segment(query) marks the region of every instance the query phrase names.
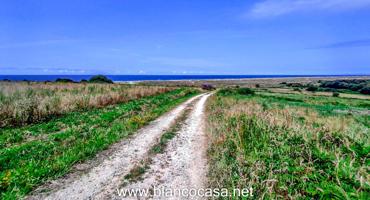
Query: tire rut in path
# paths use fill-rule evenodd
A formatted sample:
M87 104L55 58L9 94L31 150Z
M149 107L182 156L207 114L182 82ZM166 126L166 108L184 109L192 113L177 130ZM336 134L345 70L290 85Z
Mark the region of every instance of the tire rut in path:
M133 189L146 189L153 193L154 188L159 189L163 188L175 190L189 189L205 189L206 185L207 162L206 153L207 146L206 135L204 131L204 106L206 101L210 94L206 94L197 102L177 134L167 145L167 147L164 153L156 155L152 160L150 167L139 181L130 184L120 189L126 190ZM116 184L115 192L108 190L97 195L97 199L180 199L189 199L189 197L171 196L129 197L118 196L117 186ZM192 199L203 199L200 197L195 197Z
M188 105L201 98L205 94L201 94L188 100L184 103L150 123L150 124L141 129L130 138L129 139L125 139L113 145L108 149L97 155L94 160L81 165L91 165L83 168L88 168L87 172L81 175L82 174L72 172L65 177L51 182L43 186L42 186L25 199L51 199L55 200L60 199L99 199L95 196L108 188L113 184L119 185L122 176L128 173L130 169L134 167L147 153L157 140L176 120ZM46 190L50 192L41 192ZM79 167L77 165L74 169Z

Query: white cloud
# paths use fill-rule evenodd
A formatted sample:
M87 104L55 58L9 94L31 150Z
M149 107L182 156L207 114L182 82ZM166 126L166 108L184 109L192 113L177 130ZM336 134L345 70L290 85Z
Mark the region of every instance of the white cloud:
M314 11L345 11L350 10L359 9L370 6L370 0L264 0L264 1L257 3L251 8L247 14L247 16L256 18L260 18L273 17L292 13Z

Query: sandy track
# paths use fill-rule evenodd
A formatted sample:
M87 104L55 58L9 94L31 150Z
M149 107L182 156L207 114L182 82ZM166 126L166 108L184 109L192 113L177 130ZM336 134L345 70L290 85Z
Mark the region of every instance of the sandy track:
M162 116L137 132L132 138L124 140L115 144L107 150L99 154L94 160L84 164L82 164L82 168L87 168L86 173L80 174L77 172L71 173L65 177L41 187L33 194L25 199L100 199L95 196L102 193L102 191L109 192L112 185L118 186L122 182L122 177L142 159L144 158L150 148L157 140L176 120L181 115L185 108L198 99L203 99L204 93L190 99L173 110ZM47 190L49 192L39 192ZM74 168L79 168L79 165Z
M206 101L210 94L206 94L197 102L174 139L169 142L165 152L154 157L150 166L150 169L143 175L142 180L128 185L121 189L147 189L152 192L154 188L179 189L198 189L206 187L206 178L207 168L206 149L207 147L206 136L204 132L204 106ZM127 197L123 199L190 199L188 197L172 196L173 197L156 196L151 197ZM107 197L107 193L99 194L97 199L122 199L124 197L119 197L117 192L109 194L111 195ZM192 197L195 199L202 199L199 197Z

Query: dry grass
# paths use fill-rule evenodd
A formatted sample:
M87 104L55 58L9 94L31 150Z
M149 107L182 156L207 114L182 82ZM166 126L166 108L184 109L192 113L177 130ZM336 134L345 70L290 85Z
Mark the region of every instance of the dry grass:
M26 124L44 120L51 117L72 111L103 107L106 106L124 102L142 97L154 95L176 89L173 87L151 86L133 86L121 84L88 84L66 83L28 83L22 82L16 83L0 82L0 127Z
M284 82L289 83L299 83L306 84L311 83L315 84L319 81L326 81L335 80L342 79L340 80L351 79L366 79L366 80L370 79L370 76L355 76L357 77L350 76L346 77L303 77L281 78L258 78L236 79L214 80L190 80L168 81L145 81L141 84L151 85L155 85L178 86L194 86L199 87L206 83L217 87L234 86L247 87L251 88L256 87L257 83L261 88L272 87L279 87L280 83Z
M317 111L315 106L310 107L299 106L270 100L274 97L251 97L217 96L212 96L206 109L209 116L207 124L210 141L209 153L210 159L210 186L215 187L223 187L238 188L253 187L256 192L255 199L274 199L279 198L288 199L319 198L340 199L346 198L365 199L370 193L370 181L368 161L370 140L369 129L365 124L360 123L356 118L365 116L358 116L339 114L323 114Z
M180 88L172 91L127 102L105 107L100 109L93 109L81 112L71 112L52 120L22 127L4 128L0 128L0 199L20 199L39 185L62 176L70 171L75 164L91 158L97 153L107 148L118 141L126 139L140 128L157 118L198 93L198 91L185 88Z
M341 115L331 116L321 116L318 112L311 108L307 108L287 106L284 108L274 107L266 109L257 101L253 100L247 101L241 101L231 98L227 98L223 100L223 105L227 108L223 113L226 118L239 117L243 115L254 116L260 120L265 122L272 127L283 127L303 136L307 136L307 132L312 133L324 132L327 133L339 133L347 136L351 136L353 141L365 141L370 144L370 138L368 134L369 129L363 126L360 126L354 130L354 127L359 126L352 116Z

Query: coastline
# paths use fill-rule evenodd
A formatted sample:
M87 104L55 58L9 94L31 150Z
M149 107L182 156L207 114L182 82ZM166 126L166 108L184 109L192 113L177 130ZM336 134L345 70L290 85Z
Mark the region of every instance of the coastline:
M349 78L356 79L369 79L370 75L105 75L117 83L122 83L135 84L145 82L180 82L213 81L234 81L257 80L265 80L272 79L276 80L289 79L345 79ZM0 75L0 81L12 81L16 82L21 81L42 82L49 81L53 82L58 78L68 78L75 81L80 81L83 79L87 79L94 75Z

